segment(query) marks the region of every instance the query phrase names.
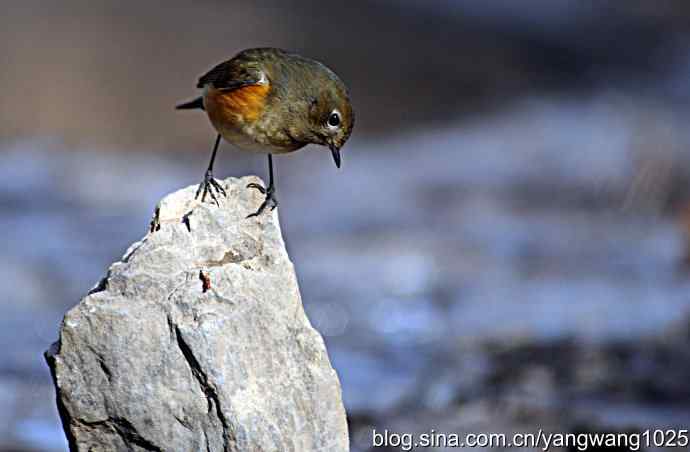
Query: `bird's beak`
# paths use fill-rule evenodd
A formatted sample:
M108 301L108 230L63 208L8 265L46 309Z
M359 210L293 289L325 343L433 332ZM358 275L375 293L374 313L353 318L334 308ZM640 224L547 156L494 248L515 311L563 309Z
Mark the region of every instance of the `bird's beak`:
M329 144L328 147L331 148L331 153L333 156L333 160L338 168L340 168L340 149L334 144Z
M340 150L335 144L331 144L329 145L333 158L333 159L338 169L341 165L341 159Z

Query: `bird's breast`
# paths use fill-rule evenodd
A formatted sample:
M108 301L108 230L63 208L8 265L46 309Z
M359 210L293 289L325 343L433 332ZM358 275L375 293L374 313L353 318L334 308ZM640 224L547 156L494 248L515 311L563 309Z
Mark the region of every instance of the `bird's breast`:
M204 106L214 127L220 131L224 128L235 128L255 122L262 114L266 104L266 100L270 89L270 84L264 84L250 85L230 91L226 91L210 87L206 88L204 94Z
M225 140L244 150L258 152L281 153L290 152L303 146L292 141L278 125L276 120L269 115L264 115L266 107L270 84L263 84L251 85L230 91L225 91L208 86L204 90L204 107L212 124Z

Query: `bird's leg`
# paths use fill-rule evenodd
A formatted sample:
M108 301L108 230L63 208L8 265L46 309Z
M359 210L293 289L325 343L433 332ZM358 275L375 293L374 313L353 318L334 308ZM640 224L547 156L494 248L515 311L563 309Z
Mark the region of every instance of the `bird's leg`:
M265 195L265 199L256 212L247 216L248 218L260 215L270 204L270 211L274 210L278 205L277 199L275 196L275 190L273 170L272 154L268 154L269 176L269 186L266 188L256 183L251 183L247 185L247 188L255 188Z
M213 191L215 190L224 196L226 196L225 190L218 181L216 181L212 174L213 166L221 138L221 134L218 134L216 139L211 158L207 171L205 173L203 181L200 183L195 196L196 200L201 194L201 201L204 202L207 192L218 206L219 204L217 198Z

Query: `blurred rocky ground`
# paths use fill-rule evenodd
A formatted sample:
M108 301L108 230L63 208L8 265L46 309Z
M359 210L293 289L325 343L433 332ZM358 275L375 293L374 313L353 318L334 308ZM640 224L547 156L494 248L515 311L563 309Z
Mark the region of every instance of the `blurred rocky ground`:
M397 2L379 0L357 4L218 2L115 3L103 2L8 2L0 22L0 53L11 70L0 72L4 90L0 110L0 226L4 232L0 313L0 450L65 450L42 351L55 340L60 319L102 275L107 265L144 233L156 201L165 193L200 180L213 136L203 116L172 112L174 102L192 95L195 77L221 57L249 45L280 45L326 60L351 86L358 114L356 133L343 151L343 169L336 171L327 152L312 148L276 160L281 223L310 320L325 337L333 364L339 373L350 418L353 451L368 451L372 426L404 432L535 431L639 430L656 426L688 426L690 418L689 368L690 304L687 253L690 195L690 90L689 6L683 1L590 2L530 0L515 8L512 2L463 1ZM218 176L265 174L265 158L241 155L225 145L217 165Z

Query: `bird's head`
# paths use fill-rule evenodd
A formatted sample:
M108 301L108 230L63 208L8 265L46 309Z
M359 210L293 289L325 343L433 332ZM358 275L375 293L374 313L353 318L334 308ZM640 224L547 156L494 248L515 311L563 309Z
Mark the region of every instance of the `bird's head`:
M339 169L341 162L340 151L350 136L354 125L354 112L345 86L333 73L320 84L320 91L311 98L309 110L309 121L311 130L312 142L330 148L335 164Z

